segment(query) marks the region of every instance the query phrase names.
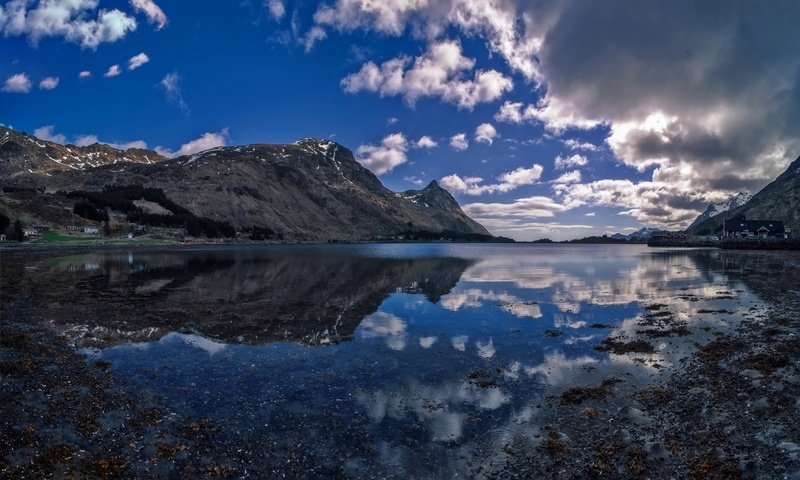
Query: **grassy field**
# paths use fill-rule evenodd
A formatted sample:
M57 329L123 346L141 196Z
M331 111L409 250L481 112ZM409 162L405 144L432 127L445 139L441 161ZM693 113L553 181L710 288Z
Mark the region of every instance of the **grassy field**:
M91 242L97 240L97 237L74 236L62 234L54 231L47 231L42 233L39 242L42 243L51 243L74 242Z

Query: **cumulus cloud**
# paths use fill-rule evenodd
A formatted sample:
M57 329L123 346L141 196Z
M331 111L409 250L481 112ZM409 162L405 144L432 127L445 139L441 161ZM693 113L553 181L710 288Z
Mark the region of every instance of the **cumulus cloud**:
M204 151L213 148L227 145L229 138L228 127L218 132L208 132L204 133L198 138L185 143L177 150L173 151L163 147L159 146L155 148L156 152L166 157L173 158L185 155L190 155Z
M485 143L491 145L498 134L494 126L489 123L483 123L478 126L475 131L475 140L480 143Z
M367 144L359 146L356 152L356 159L363 166L377 175L381 175L391 171L398 166L406 163L407 159L406 153L408 149L408 142L405 136L401 133L395 133L385 136L379 145L375 145Z
M513 190L521 186L533 184L540 179L543 170L543 166L535 164L529 168L519 167L512 171L506 172L497 177L497 183L491 184L485 184L483 178L479 177L467 177L463 178L457 174L453 174L446 176L441 179L441 185L446 189L456 193L460 193L468 195L479 195L487 193L506 192Z
M43 90L50 90L54 89L58 86L59 82L59 77L48 76L41 80L39 84L39 88Z
M134 70L149 62L150 60L148 56L143 52L130 58L128 62L128 70Z
M466 133L459 133L454 135L450 139L450 146L458 151L466 151L469 147L469 143L466 137Z
M570 208L559 203L548 197L544 196L533 196L517 199L510 203L471 203L464 206L463 209L467 214L476 218L509 217L518 217L532 219L547 217L554 217L556 213L564 212Z
M143 149L147 148L146 142L140 140L125 142L109 142L101 141L97 135L92 134L78 135L72 143L77 146L86 146L98 143L105 144L117 149L124 150L131 148L138 148ZM46 125L34 130L33 135L39 139L60 144L68 144L68 140L65 134L55 132L55 125Z
M171 72L164 76L158 85L163 89L166 99L171 103L178 105L181 110L185 113L188 113L188 105L185 101L182 94L182 77L176 72Z
M563 169L573 167L585 166L588 162L587 156L576 154L569 156L562 156L560 155L555 158L554 165L556 169Z
M54 132L55 126L53 125L46 125L48 126L43 126L34 130L33 135L39 139L56 143L62 144L66 144L66 136L62 134L56 133Z
M601 122L609 127L608 146L619 161L640 170L655 166L652 183L657 185L666 178L677 181L686 188L674 201L690 196L691 191L704 191L707 195L730 194L741 189L757 189L783 171L800 151L800 75L800 45L796 40L796 22L800 15L800 4L733 1L720 8L712 4L669 3L645 0L632 9L611 0L602 0L587 5L565 2L539 51L542 75L546 78L547 90L539 105L539 121L553 131ZM591 49L585 49L587 35L604 40ZM753 32L759 30L758 49L753 50ZM664 219L670 222L681 215L673 213ZM650 183L639 188L655 188Z
M31 89L31 83L29 77L24 73L19 73L11 76L6 79L0 91L8 93L29 93Z
M378 2L370 0L337 0L334 4L320 6L314 15L315 27L348 31L359 29L375 31L392 36L400 36L409 31L416 38L431 40L440 38L452 26L467 34L485 39L489 50L500 55L511 69L522 74L528 80L538 79L538 63L534 55L540 46L545 29L540 27L549 21L543 16L537 17L541 25L534 25L530 16L510 0L488 2L484 0L395 0Z
M34 2L27 0L12 0L0 7L0 30L7 36L26 36L32 44L36 45L44 37L63 37L68 41L80 44L84 48L96 49L101 43L115 42L137 28L136 19L117 9L98 9L98 0L41 0Z
M586 205L616 207L623 209L621 213L632 217L643 224L668 228L681 228L698 216L696 212L710 201L722 201L724 193L719 197L710 196L707 192L698 191L687 188L688 180L672 182L654 181L635 182L624 179L604 179L588 183L574 183L567 185L554 185L555 192L561 197L562 204L570 208Z
M113 77L115 77L121 74L121 72L120 68L118 64L115 64L110 66L106 72L104 73L104 77L108 78Z
M79 72L78 76L80 79L84 79L92 77L92 75L91 71L87 70L85 70L80 72Z
M580 183L582 179L581 172L577 170L573 170L573 171L563 174L553 181L558 184L565 184Z
M448 40L431 43L424 54L413 59L404 56L387 60L379 66L373 62L366 62L358 72L349 75L340 82L345 92L354 93L365 91L377 93L381 96L402 96L408 105L414 106L419 99L427 97L440 98L443 102L455 104L459 109L472 110L477 104L495 101L514 86L512 80L495 70L477 70L471 79L466 78L466 73L472 72L476 60L463 56L460 42Z
M418 148L430 149L438 146L438 143L429 136L424 135L418 139L415 143L415 147Z
M77 146L86 146L98 143L107 145L120 150L126 150L130 148L145 149L147 148L147 143L141 140L137 140L126 142L108 142L100 140L96 135L90 134L86 135L82 135L77 137L74 143Z
M591 152L599 151L600 147L594 144L589 142L585 142L575 139L563 139L562 142L565 146L571 150L588 151L593 151Z
M167 17L161 8L152 0L130 0L131 5L133 6L135 10L143 12L147 17L150 22L156 24L156 29L159 30L163 28L167 23Z

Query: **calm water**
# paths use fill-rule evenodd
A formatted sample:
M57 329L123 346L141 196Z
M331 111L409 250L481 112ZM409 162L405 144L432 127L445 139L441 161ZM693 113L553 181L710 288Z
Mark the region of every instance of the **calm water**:
M438 244L283 247L89 255L51 259L31 268L32 274L57 277L60 287L41 300L47 318L87 355L112 362L112 372L163 398L174 412L193 418L208 418L225 428L219 433L241 443L240 462L251 462L252 449L267 442L292 449L310 467L354 475L466 476L475 467L502 458L508 443L539 445L550 414L548 406L567 386L592 385L612 376L624 379L621 391L663 381L701 343L744 320L759 316L766 306L742 281L742 266L715 250L662 251L633 246L438 245ZM616 355L593 349L607 336L637 338L636 320L652 312L653 304L664 304L692 334L648 338L656 353Z

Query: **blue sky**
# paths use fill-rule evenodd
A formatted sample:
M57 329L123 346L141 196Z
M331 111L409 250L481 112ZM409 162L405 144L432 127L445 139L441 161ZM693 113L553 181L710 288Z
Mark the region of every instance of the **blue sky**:
M416 189L434 179L454 194L466 211L496 233L520 239L568 238L654 226L674 228L685 226L710 203L721 202L740 190L757 191L800 154L800 51L793 32L800 13L797 2L697 2L555 1L542 4L511 0L393 0L370 2L366 0L211 2L68 0L12 0L1 3L0 123L59 142L146 146L172 156L222 144L291 142L307 136L329 137L346 146L392 190Z

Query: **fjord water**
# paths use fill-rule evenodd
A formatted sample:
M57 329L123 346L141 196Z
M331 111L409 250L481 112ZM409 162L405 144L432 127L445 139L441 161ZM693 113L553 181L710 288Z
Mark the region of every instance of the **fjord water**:
M310 472L359 476L406 475L414 477L468 475L507 456L509 445L536 448L546 436L553 402L565 388L618 378L620 393L665 381L698 345L735 325L766 307L737 274L741 268L715 250L655 250L642 246L500 245L409 244L388 245L286 246L92 254L50 259L39 264L32 274L51 277L61 287L42 294L41 305L49 305L45 317L91 359L109 360L112 373L163 399L174 414L214 422L221 447L230 449L230 461L278 472L294 461ZM657 305L670 309L692 334L649 337L654 353L620 355L595 349L607 336L633 338L640 334L634 324Z

